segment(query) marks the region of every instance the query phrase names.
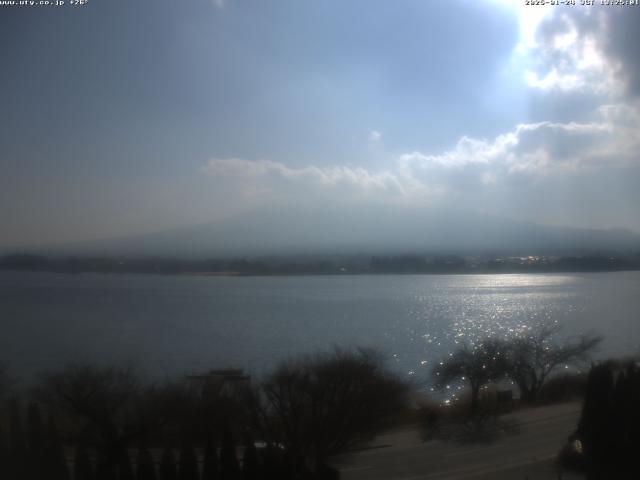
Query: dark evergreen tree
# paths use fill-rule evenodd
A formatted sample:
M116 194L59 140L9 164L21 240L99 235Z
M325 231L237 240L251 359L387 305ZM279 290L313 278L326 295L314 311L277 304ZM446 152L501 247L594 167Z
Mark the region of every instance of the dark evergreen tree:
M99 452L98 457L96 464L96 480L117 480L117 474L116 469L112 462L110 462L104 452Z
M29 473L28 465L27 452L23 427L20 407L17 399L13 398L11 402L10 417L10 473L17 479L27 478Z
M633 362L626 366L624 371L620 373L616 382L612 398L611 439L608 455L608 472L610 477L623 479L640 478L640 466L636 460L639 441L640 430L638 426L638 414L637 410L640 403L640 378L637 372L637 367Z
M609 430L610 440L607 449L606 455L608 464L616 469L626 470L627 457L626 452L628 441L629 427L628 418L630 411L627 402L630 396L630 379L624 371L619 373L613 389L611 401L611 409L609 421Z
M198 480L198 468L196 452L192 444L188 442L184 442L180 451L179 466L179 480Z
M45 477L47 473L45 466L46 460L46 431L44 422L39 408L37 404L31 403L28 408L27 421L27 427L28 461L31 479L38 480Z
M256 480L259 478L260 470L260 460L258 451L253 441L249 440L245 444L245 448L243 456L242 476L243 480Z
M619 372L615 380L615 370L613 364L607 363L592 367L588 377L585 399L577 433L583 444L585 463L587 478L591 480L602 480L611 478L628 480L640 478L640 469L636 459L638 440L640 433L640 414L637 409L640 404L640 378L637 367L633 364L628 365L625 369Z
M280 480L291 480L295 478L313 478L313 477L303 464L302 466L296 462L296 457L286 450L281 455L277 470L278 474L277 478Z
M264 453L262 469L263 475L264 480L279 480L280 453L278 449L271 443L267 445Z
M66 459L63 447L53 415L50 413L48 418L47 439L45 450L45 463L47 471L47 476L48 480L69 480L69 473Z
M92 463L89 455L86 449L80 444L76 449L75 455L74 468L74 480L94 480L94 472Z
M9 460L11 460L9 447L6 440L5 435L0 427L0 471L6 472L5 473L7 480L14 480L13 475L12 467Z
M217 480L220 478L219 473L219 465L217 451L214 442L208 441L205 446L204 459L203 465L202 480Z
M220 475L223 480L237 480L239 477L239 467L236 452L235 444L231 430L227 424L223 430L220 457Z
M159 476L160 480L178 480L178 472L176 466L175 458L172 449L166 448L163 452L161 457L160 468L160 474Z
M156 480L157 476L156 475L155 467L153 458L149 450L145 448L141 448L138 453L137 468L137 480Z
M123 449L119 455L118 464L118 480L134 480L134 476L129 455L126 449Z
M609 437L609 417L611 410L611 397L613 386L613 372L610 364L594 365L589 372L584 403L578 431L583 443L587 468L591 473L592 478L599 478L600 473L606 463L606 442Z
M12 453L22 453L26 451L25 439L22 425L22 421L19 403L16 398L11 399L10 424L10 444Z
M628 411L626 417L627 424L629 428L627 435L628 442L627 445L627 456L629 459L631 469L638 473L640 470L640 461L637 455L637 446L640 435L640 370L637 364L631 364L628 371L629 383L629 396L627 400L627 407Z
M40 454L45 450L46 434L45 425L39 407L36 403L31 403L28 408L27 429L28 447L31 452L36 452Z

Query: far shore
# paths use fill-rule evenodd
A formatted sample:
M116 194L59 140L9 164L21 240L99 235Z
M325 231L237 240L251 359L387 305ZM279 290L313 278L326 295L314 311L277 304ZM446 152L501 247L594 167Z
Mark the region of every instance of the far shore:
M353 272L334 272L320 273L316 272L300 273L253 273L233 271L219 272L184 272L176 273L175 275L214 277L293 277L316 276L359 276L374 275L378 276L391 275L422 275L437 276L460 275L500 275L539 274L539 275L552 274L604 273L627 272L635 272L640 271L640 268L617 270L537 270L533 271L511 270L500 271L472 270L461 272L406 272L402 271L394 272L357 271ZM124 273L151 273L149 272L121 272ZM98 272L85 272L88 273L100 273Z
M316 255L194 259L153 256L116 256L108 257L86 256L48 257L39 255L20 253L0 256L0 271L18 271L64 273L127 273L211 276L298 276L321 275L391 275L407 274L411 275L520 274L581 273L636 271L640 270L640 253L617 256L598 254L575 256L526 255L478 256L411 254L372 256L364 255Z

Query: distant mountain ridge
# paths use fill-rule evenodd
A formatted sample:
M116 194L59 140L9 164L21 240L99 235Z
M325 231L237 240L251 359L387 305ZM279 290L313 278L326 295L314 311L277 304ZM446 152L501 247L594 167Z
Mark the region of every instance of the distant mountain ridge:
M478 215L456 212L436 212L429 209L392 207L348 210L288 208L284 209L265 209L226 220L125 238L73 243L60 248L46 249L48 253L87 255L161 255L185 257L215 257L314 254L334 254L419 253L529 255L631 253L640 253L640 234L624 229L597 230L543 225L487 215Z

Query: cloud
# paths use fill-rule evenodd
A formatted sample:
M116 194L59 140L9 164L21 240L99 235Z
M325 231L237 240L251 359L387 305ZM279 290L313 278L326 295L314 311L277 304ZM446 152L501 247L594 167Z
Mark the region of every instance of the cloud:
M640 41L640 8L620 8L618 9L609 9L608 26L606 34L601 37L606 55L618 62L619 67L616 73L626 89L626 94L636 97L640 94L640 58L637 47Z
M402 182L393 173L386 171L372 172L362 167L336 166L325 167L307 166L298 168L290 167L282 163L268 160L248 160L235 158L221 159L213 158L202 169L209 176L236 184L238 188L261 192L263 196L297 198L301 201L310 197L320 197L344 199L373 198L398 198L406 195Z
M529 86L536 89L569 92L593 93L601 95L607 95L620 90L621 85L619 75L620 61L606 54L603 40L607 35L610 25L610 18L602 12L590 9L576 8L559 14L551 15L544 21L539 24L536 34L536 42L530 54L532 65L526 72L526 80Z
M490 140L463 136L452 149L434 155L415 151L398 154L384 169L372 170L362 166L315 166L292 167L278 161L231 158L210 160L203 169L206 174L227 184L233 184L237 192L260 192L262 199L277 198L293 201L307 200L339 202L362 201L424 203L463 191L499 188L541 181L545 178L588 172L595 174L600 170L640 165L637 153L640 148L640 105L611 104L600 107L592 122L543 122L523 124Z
M536 26L534 34L536 40L517 50L530 59L530 67L525 73L525 80L530 87L546 91L595 94L610 98L621 98L627 95L637 96L640 92L640 62L636 46L640 40L640 30L636 27L640 22L640 11L636 8L593 8L552 9Z
M224 8L226 0L211 0L212 4L216 7L222 9L220 8Z
M382 140L382 133L376 130L371 130L368 137L370 142L378 142Z
M589 168L607 168L632 165L637 165L640 160L637 155L640 147L640 109L638 105L613 104L600 107L596 120L587 123L571 122L566 123L542 122L518 125L513 131L499 135L491 141L462 137L454 148L439 155L427 155L417 152L402 154L399 159L400 168L406 177L418 178L424 182L443 182L451 187L460 179L474 179L484 184L491 183L509 182L509 176L525 174L532 178L583 170Z
M203 169L214 180L231 187L235 195L250 197L257 202L271 201L336 203L365 202L399 202L416 205L453 201L466 195L468 203L463 208L476 208L474 201L479 195L508 190L531 198L549 190L545 185L574 184L587 177L596 186L602 174L620 174L630 168L640 171L640 101L640 62L632 44L621 40L622 33L637 38L639 29L615 9L576 9L550 9L536 16L522 16L523 39L514 54L526 56L529 62L526 80L531 89L592 98L595 109L574 120L568 115L554 115L564 121L527 121L487 139L463 134L451 148L438 152L412 150L389 152L382 144L382 133L376 129L368 132L368 159L357 166L317 165L293 166L277 161L234 158L213 158ZM634 8L629 17L639 19Z

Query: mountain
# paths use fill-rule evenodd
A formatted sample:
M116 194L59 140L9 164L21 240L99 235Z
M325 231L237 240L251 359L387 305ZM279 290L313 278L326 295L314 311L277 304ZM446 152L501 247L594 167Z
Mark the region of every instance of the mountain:
M153 255L193 257L323 254L435 253L519 255L536 254L555 255L598 253L640 253L640 234L622 229L600 230L549 226L485 215L477 215L452 211L444 212L425 208L387 207L383 208L342 210L329 208L321 209L287 208L283 209L265 209L222 221L125 238L79 243L48 251L47 253L86 255Z

